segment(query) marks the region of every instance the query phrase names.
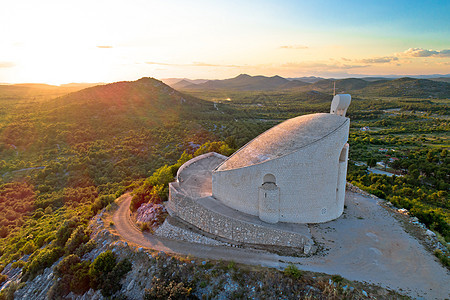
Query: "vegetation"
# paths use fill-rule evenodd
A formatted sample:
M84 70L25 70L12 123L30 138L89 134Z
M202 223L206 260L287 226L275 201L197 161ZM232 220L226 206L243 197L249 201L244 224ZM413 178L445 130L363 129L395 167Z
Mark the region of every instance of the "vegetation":
M295 279L299 279L302 275L301 271L294 265L293 264L289 264L284 270L284 274L291 277Z
M78 255L72 254L67 256L55 267L54 272L55 276L59 278L49 291L49 299L61 298L72 292L79 294L83 294L91 288L96 290L100 289L103 296L107 297L112 295L121 288L120 280L131 270L131 264L127 259L117 262L116 256L110 250L102 253L92 262L85 260L81 260Z
M302 114L329 111L331 86L330 82L317 82L313 90L302 87L291 89L258 91L216 90L187 90L187 94L182 94L151 78L144 78L135 82L124 82L90 88L66 95L76 88L18 87L0 86L0 270L11 263L23 268L23 281L31 279L62 257L76 266L72 269L61 266L60 272L69 276L62 280L61 290L79 292L86 288L85 281L91 270L91 265L77 260L96 246L89 238L87 223L95 214L112 203L116 197L127 191L134 190L131 210L135 210L143 203L159 203L167 199L168 182L172 181L182 163L195 156L211 151L228 155L264 131L284 120ZM355 91L348 114L352 121L350 136L350 157L348 181L405 209L449 242L449 221L449 118L448 86L434 85L427 81L401 79L390 81L389 89L381 83L368 85L357 80L340 82L346 89ZM397 174L392 177L370 173L366 165ZM170 291L182 281L166 277L162 284ZM104 280L96 283L101 290L115 281L105 275ZM445 262L445 254L435 254ZM186 283L179 290L190 289ZM361 131L361 127L369 127L368 131Z

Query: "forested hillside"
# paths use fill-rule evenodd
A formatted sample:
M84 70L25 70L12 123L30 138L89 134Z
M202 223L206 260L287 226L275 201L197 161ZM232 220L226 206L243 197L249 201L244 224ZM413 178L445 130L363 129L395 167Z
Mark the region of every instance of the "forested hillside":
M66 243L78 227L77 235L85 236L85 224L97 211L107 205L133 183L148 176L157 168L168 162L173 162L192 144L199 144L215 137L199 125L199 120L209 120L218 114L212 103L179 93L153 78L144 78L134 82L123 82L93 87L61 96L64 90L51 88L47 91L34 87L3 87L0 102L0 269L27 254L26 260L20 260L13 267L25 267L24 273L31 278L67 251L72 253L90 238L68 248Z

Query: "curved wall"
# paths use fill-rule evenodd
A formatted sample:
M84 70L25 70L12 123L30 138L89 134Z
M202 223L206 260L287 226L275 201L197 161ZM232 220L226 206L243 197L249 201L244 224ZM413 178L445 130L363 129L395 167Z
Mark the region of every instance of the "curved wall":
M221 171L213 171L212 176L212 195L226 205L242 212L261 217L259 202L259 190L263 183L265 174L271 174L275 176L276 184L279 189L279 214L278 221L297 223L316 223L329 221L339 217L343 210L342 192L345 192L345 178L343 162L339 163L342 150L347 143L349 128L349 119L345 124L329 135L290 154L258 164L236 169ZM345 165L348 159L345 155ZM277 219L272 216L271 221ZM344 185L341 191L342 181Z

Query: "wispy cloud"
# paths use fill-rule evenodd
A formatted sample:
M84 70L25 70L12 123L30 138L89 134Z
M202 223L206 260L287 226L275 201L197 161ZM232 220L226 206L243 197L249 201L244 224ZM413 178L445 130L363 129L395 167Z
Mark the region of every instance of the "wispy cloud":
M144 62L147 64L154 65L169 66L188 67L221 67L236 68L243 67L238 65L219 64L215 64L200 62L195 62L187 64L179 64L169 63L157 62L153 62L149 61L151 62Z
M450 49L445 49L440 51L438 50L429 50L421 48L409 48L409 49L401 53L396 54L399 56L412 57L442 57L440 58L446 57L450 57Z
M279 47L281 49L300 49L302 50L307 49L310 47L303 45L284 45Z
M104 49L108 49L113 48L113 46L107 45L100 45L96 46L97 48Z
M386 56L384 57L369 58L365 59L359 60L359 62L369 64L373 64L388 63L399 60L399 58L394 56Z
M0 62L0 68L10 68L15 66L15 63L11 62Z
M312 70L310 69L319 70L342 70L349 69L362 68L367 66L368 65L352 64L343 64L338 62L334 63L318 62L298 62L294 63L290 63L282 64L281 66L282 68L297 69L305 69Z

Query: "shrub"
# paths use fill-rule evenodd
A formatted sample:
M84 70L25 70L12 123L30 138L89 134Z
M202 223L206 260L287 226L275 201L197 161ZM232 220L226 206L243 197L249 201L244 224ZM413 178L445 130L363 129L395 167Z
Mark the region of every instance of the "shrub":
M49 291L48 296L49 299L58 298L62 298L68 294L69 292L73 292L78 294L82 294L89 290L91 277L90 279L89 273L90 261L81 261L77 255L71 254L63 259L54 269L54 274L61 279L56 282Z
M338 275L332 275L331 278L333 282L338 283L342 282L344 278L342 276Z
M62 277L67 274L73 274L73 269L81 262L80 258L76 255L74 254L70 254L72 255L69 255L63 259L58 264L54 269L54 274L59 277Z
M299 279L302 275L301 271L293 264L289 264L283 271L285 275L291 277L295 279Z
M171 281L167 282L155 277L154 276L152 282L152 286L150 289L146 289L144 297L145 300L163 300L170 299L168 300L188 299L193 288L187 288L182 282L176 283L175 281Z
M142 222L141 224L140 222L140 227L141 231L149 231L150 229L150 225L146 222Z
M70 284L70 290L78 294L82 294L86 292L90 289L90 285L91 277L90 279L89 273L90 261L82 261L77 267L74 272L73 277Z
M22 247L21 252L23 254L29 254L33 253L36 249L36 247L33 241L31 240L30 240Z
M22 260L17 260L19 261L16 261L11 264L11 268L21 268L25 266L26 264L26 262Z
M449 256L448 256L440 250L438 249L434 251L435 256L439 259L442 264L443 265L448 268L449 266L450 268L450 260Z
M91 280L91 287L95 289L101 289L103 296L108 297L115 293L121 288L120 281L123 276L131 270L131 263L126 259L116 263L116 257L109 249L108 251L101 253L94 261L90 266L89 271L89 276Z
M81 225L76 228L72 233L70 237L67 241L65 245L66 248L68 253L74 253L77 249L81 245L85 243L89 240L89 236L85 233L84 226Z
M90 267L89 274L92 279L92 286L94 289L98 289L102 282L105 282L107 274L113 270L116 264L116 258L112 251L108 250L108 251L102 253L98 255L98 256L93 262Z
M8 236L9 232L7 227L2 225L1 227L0 225L0 238L4 238Z
M8 276L3 274L0 274L0 286L2 284L7 280Z
M77 227L78 223L78 219L77 218L73 218L69 220L64 222L62 226L60 227L56 233L56 243L60 246L64 246L71 235L74 229Z
M46 268L51 266L55 262L63 255L64 251L59 247L55 247L50 249L45 249L41 251L24 267L23 272L24 273L23 278L25 281L33 278L39 273Z
M103 195L97 198L92 205L92 210L95 215L99 210L100 210L106 207L115 200L115 195L111 195Z
M91 251L96 247L96 243L94 240L90 239L87 243L78 248L74 253L81 257L85 254L90 252Z

